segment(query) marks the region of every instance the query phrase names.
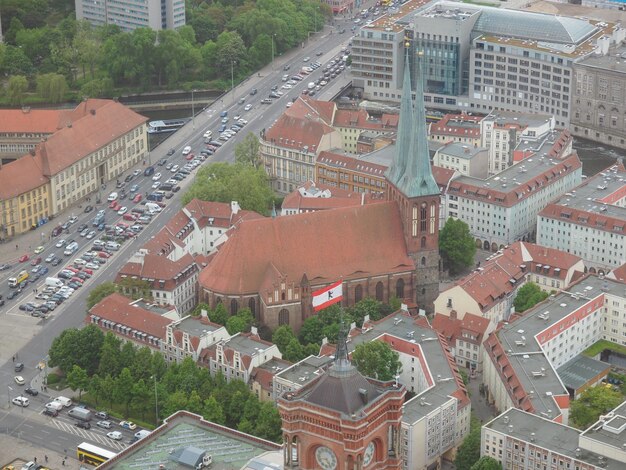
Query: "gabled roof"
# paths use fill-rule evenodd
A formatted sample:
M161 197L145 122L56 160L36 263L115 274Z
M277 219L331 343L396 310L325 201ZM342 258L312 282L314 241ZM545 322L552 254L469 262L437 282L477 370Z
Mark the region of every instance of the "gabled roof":
M25 156L0 167L0 200L8 200L44 185L49 181L43 174L40 159L34 158L30 155Z
M95 315L99 317L131 328L148 334L164 341L166 328L173 321L168 318L147 310L136 304L130 299L118 293L113 293L103 299L95 305L89 311L90 315Z
M42 109L30 109L26 110L18 109L2 109L0 112L0 134L9 133L42 134L51 134L65 125L64 118L70 111L66 110Z
M44 176L53 176L95 151L104 147L117 138L144 124L147 119L121 104L110 100L90 99L81 103L71 112L66 115L67 121L66 125L48 138L36 148L36 152L43 160Z
M152 279L154 282L165 281L162 290L173 290L178 284L178 280L182 281L187 279L189 274L195 273L199 270L192 255L186 254L174 262L165 256L147 253L142 255L142 261L133 259L121 267L117 275L118 280L125 277L136 277L140 279ZM159 286L153 285L153 288L162 288Z
M306 146L310 152L315 152L324 136L336 132L331 126L335 107L334 103L313 100L307 97L299 97L276 121L265 134L265 140L282 147L302 149Z
M342 278L346 279L357 276L409 271L414 269L414 263L407 253L399 211L396 202L382 202L351 208L345 208L279 217L244 221L232 230L231 235L218 252L212 261L200 274L199 283L203 288L219 293L257 293L264 280L268 265L273 264L287 279L298 282L305 273L313 286L323 284Z

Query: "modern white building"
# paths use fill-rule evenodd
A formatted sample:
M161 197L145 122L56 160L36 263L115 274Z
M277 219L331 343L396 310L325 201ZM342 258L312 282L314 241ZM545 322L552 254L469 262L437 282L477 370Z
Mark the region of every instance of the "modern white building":
M564 291L551 297L500 328L484 342L485 351L483 379L488 399L500 412L512 407L535 413L548 419L568 424L570 393L557 371L599 340L607 340L620 345L626 345L626 289L623 283L597 275L589 275ZM588 379L594 384L598 379L595 373Z
M556 145L560 146L560 132L553 132L543 142L541 151L533 158L529 158L495 175L483 180L467 176L461 176L452 180L445 195L445 203L442 207L446 218L451 217L462 220L469 225L470 231L478 243L485 249L497 250L518 240L533 240L536 232L537 214L552 200L571 190L582 181L582 165L577 155L573 153L563 158L552 157L552 151Z
M573 91L573 63L595 54L606 55L610 45L620 43L624 38L625 31L617 24L531 12L453 2L438 2L432 5L424 1L414 0L392 9L385 15L361 27L353 41L352 66L353 86L362 89L364 98L399 102L403 63L401 51L407 33L414 38L414 47L423 52L425 80L425 104L440 109L454 109L488 113L493 109L554 115L558 127L567 128L570 120L570 96Z
M591 272L606 273L626 262L626 170L621 162L584 181L584 183L570 190L544 208L537 216L537 242L542 245L559 249L581 257Z
M626 468L626 455L623 445L626 440L626 430L623 424L626 420L626 406L623 404L583 432L579 430L518 409L510 409L484 425L481 432L481 455L491 457L500 462L503 469L528 470L546 469L563 470L621 470Z
M110 25L117 25L124 31L131 31L138 28L150 28L154 30L175 29L185 25L186 20L185 13L185 0L75 0L76 16L77 20L86 20L95 26Z
M458 172L460 175L469 176L477 178L486 178L488 174L488 150L482 147L476 147L456 142L445 144L436 151L433 160L433 165Z

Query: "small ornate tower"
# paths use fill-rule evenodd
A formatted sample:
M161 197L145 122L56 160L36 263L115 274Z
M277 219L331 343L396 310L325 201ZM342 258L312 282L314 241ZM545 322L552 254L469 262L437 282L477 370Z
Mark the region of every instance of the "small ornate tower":
M277 402L282 421L284 448L284 468L304 470L399 470L403 467L399 451L402 411L406 391L404 387L393 382L381 382L363 377L348 358L347 333L343 328L339 335L334 363L328 371L298 391L285 393Z
M403 222L404 236L409 254L416 264L416 302L419 308L431 312L438 293L439 273L439 251L438 246L440 199L440 191L433 176L430 162L423 95L423 83L420 57L417 56L415 100L411 95L410 65L408 54L409 47L407 42L401 104L395 157L387 172L388 190L388 200L397 201Z

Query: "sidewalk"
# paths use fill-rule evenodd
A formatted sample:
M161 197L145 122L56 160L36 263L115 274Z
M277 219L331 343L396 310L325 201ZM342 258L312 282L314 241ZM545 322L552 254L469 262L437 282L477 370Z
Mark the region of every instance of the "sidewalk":
M8 434L4 432L0 434L0 467L11 464L18 470L21 468L22 464L37 458L37 464L43 465L52 470L78 470L81 466L76 457L76 448L66 449L58 449L58 451L51 451L32 444L20 438L22 431L13 431L9 430ZM44 460L46 455L49 461Z

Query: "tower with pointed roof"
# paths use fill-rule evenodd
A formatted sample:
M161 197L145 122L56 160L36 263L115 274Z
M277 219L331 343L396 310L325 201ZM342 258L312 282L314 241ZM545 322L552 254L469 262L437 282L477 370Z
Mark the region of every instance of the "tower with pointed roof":
M403 82L403 86L395 156L386 174L388 185L388 200L397 201L403 223L403 230L408 252L416 265L415 288L416 297L414 300L419 308L432 311L434 301L438 294L439 270L438 228L440 205L440 192L432 173L428 145L420 58L416 56L415 98L412 98L409 53L410 48L407 41ZM396 295L401 298L401 291L397 289Z
M367 378L360 374L348 358L347 333L342 324L337 343L337 349L333 363L329 369L316 380L296 392L287 392L279 399L278 404L282 422L284 449L284 468L307 470L351 470L378 469L399 470L403 466L399 450L399 442L405 387L392 381L383 382Z

